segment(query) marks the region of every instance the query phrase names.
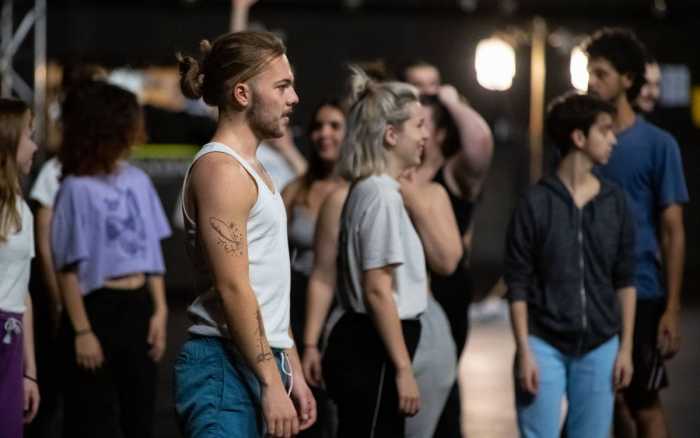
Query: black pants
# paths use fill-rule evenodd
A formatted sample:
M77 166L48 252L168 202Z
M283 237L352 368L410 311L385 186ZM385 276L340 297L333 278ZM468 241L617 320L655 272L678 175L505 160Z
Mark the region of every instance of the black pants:
M352 437L375 438L404 437L405 417L399 413L398 393L395 380L395 369L380 336L368 315L353 313L347 313L338 321L329 338L328 345L323 361L323 371L329 394L337 402L339 419L338 428L338 438ZM421 326L419 320L403 320L402 324L403 334L409 354L413 357L420 335Z
M76 362L74 337L71 324L66 320L62 334L66 356L64 360L64 438L109 438L114 437L137 438L148 438L152 436L156 382L156 365L147 354L150 348L147 342L149 323L152 312L152 302L146 288L138 290L118 290L103 288L84 297L85 307L94 332L100 342L105 360L101 368L93 372L79 367Z
M446 277L435 275L431 278L431 286L435 298L445 312L449 322L457 353L457 358L459 359L466 345L470 327L468 315L473 293L473 285L471 275L467 269L460 267L454 274ZM456 381L451 390L435 431L434 438L461 438L461 404L458 384Z
M309 277L299 271L291 270L291 296L290 323L296 347L300 357L304 354L304 344L303 340L306 314L307 290ZM332 438L336 422L334 408L325 390L320 387L310 387L316 400L317 408L317 419L314 425L297 435L300 438Z

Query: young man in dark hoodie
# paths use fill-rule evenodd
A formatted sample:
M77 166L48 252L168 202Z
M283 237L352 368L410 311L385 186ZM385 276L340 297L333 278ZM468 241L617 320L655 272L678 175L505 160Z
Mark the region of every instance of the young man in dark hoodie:
M505 280L508 287L512 325L517 347L515 364L518 425L523 438L558 438L562 396L570 402L566 430L568 438L607 438L612 421L615 390L628 385L632 375L632 344L635 301L634 278L634 220L629 210L624 192L613 184L597 177L592 172L593 167L607 163L616 140L613 131L613 106L590 95L569 94L556 99L550 107L547 118L548 130L562 158L554 175L544 178L522 197L511 220L506 243Z
M645 81L645 48L630 31L607 28L594 33L584 46L589 58L589 87L591 92L615 106L614 128L618 143L608 163L599 169L600 175L615 182L625 190L629 197L635 220L637 238L635 247L637 304L633 358L635 376L629 387L616 402L616 437L621 438L666 438L668 434L667 424L659 397L659 390L668 385L664 361L678 352L680 344L680 298L684 260L685 243L682 205L689 201L678 144L672 136L635 114L631 106Z

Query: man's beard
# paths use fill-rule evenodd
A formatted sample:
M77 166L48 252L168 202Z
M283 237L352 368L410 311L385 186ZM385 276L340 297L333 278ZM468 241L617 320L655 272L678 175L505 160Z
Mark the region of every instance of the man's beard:
M268 113L266 113L260 100L256 93L253 94L252 104L247 114L247 119L252 131L253 131L259 139L269 139L282 137L284 134L280 126L279 120L271 120L274 118Z

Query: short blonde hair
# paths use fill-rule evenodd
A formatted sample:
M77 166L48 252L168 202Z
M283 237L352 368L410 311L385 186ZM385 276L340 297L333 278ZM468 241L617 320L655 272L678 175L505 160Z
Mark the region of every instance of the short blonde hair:
M387 162L384 140L385 130L388 125L398 126L410 118L409 103L419 102L418 92L416 88L406 83L393 81L383 82L376 82L370 79L364 71L356 66L351 66L349 107L346 134L341 146L340 171L343 176L351 181L355 181L371 175L380 174L386 172Z

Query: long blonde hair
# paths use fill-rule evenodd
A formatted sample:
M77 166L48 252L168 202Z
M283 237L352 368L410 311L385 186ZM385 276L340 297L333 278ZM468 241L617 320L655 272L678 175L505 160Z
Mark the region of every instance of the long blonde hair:
M380 174L386 172L387 162L386 152L384 141L385 130L388 125L399 126L410 118L408 103L419 102L418 92L416 88L409 84L395 81L377 82L371 80L363 70L356 66L350 66L351 73L350 80L349 112L345 137L341 146L340 169L341 174L352 182L374 174Z
M23 129L27 119L31 114L29 107L22 101L14 99L0 98L0 243L5 242L11 233L21 231L21 218L18 203L18 195L21 195L20 184L20 173L17 162L17 153Z

